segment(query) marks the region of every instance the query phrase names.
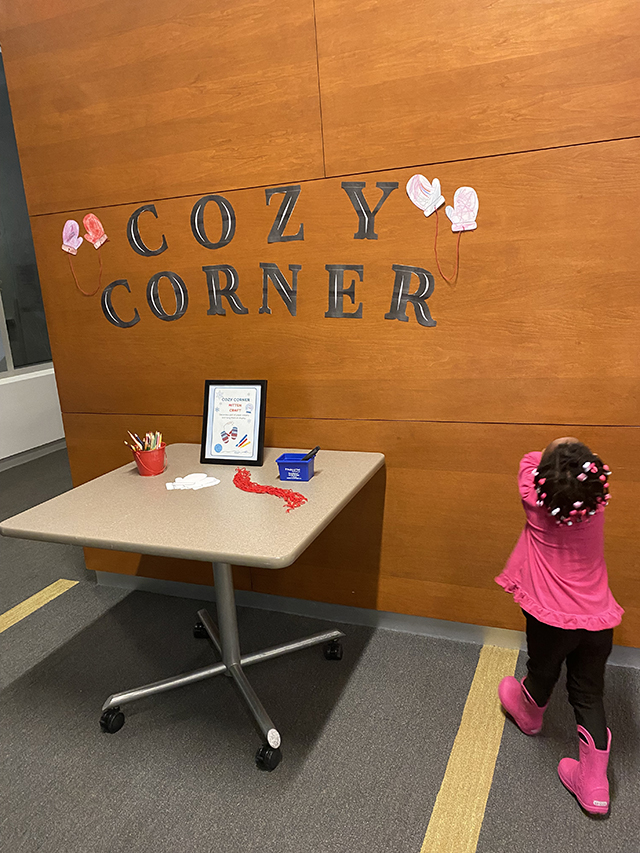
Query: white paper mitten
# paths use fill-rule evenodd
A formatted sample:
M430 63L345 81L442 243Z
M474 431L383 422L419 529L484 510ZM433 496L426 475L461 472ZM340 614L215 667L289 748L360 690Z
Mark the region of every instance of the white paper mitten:
M479 204L476 191L470 187L459 187L454 194L454 202L453 207L447 206L445 211L452 224L452 231L455 232L473 230L477 228L476 218L478 212Z
M431 184L425 177L420 174L416 174L411 177L406 186L406 190L409 197L414 204L423 211L425 216L429 216L446 201L441 194L441 188L439 180L436 177Z

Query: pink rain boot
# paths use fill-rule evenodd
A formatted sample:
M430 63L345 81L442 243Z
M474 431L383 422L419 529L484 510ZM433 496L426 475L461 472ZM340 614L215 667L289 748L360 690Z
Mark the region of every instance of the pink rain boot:
M578 724L579 746L579 760L568 758L563 758L558 765L558 773L562 782L569 791L574 794L583 809L592 814L605 815L609 812L609 785L607 777L607 770L611 741L611 731L607 729L608 742L606 750L600 750L596 749L593 739L586 729Z
M543 716L547 706L539 707L532 698L524 686L524 678L520 683L514 676L507 676L501 680L498 689L499 699L504 709L511 717L522 732L528 735L537 735L542 728Z

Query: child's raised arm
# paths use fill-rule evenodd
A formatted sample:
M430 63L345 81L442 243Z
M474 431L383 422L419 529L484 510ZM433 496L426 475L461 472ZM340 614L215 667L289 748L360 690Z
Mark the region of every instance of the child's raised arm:
M520 462L518 477L518 486L520 495L523 501L532 506L536 505L538 499L535 486L534 473L540 463L543 454L539 451L533 451L525 455Z

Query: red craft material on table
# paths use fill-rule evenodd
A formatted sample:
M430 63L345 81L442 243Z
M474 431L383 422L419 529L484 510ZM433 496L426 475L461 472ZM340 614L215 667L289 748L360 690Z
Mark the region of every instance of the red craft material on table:
M250 471L245 468L238 468L233 478L233 482L236 487L244 491L249 492L274 495L282 498L287 506L287 513L294 509L300 507L309 500L303 495L292 490L269 486L262 485L252 482Z

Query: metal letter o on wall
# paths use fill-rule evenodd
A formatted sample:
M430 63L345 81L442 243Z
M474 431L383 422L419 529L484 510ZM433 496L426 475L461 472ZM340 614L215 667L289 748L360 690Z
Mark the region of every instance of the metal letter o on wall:
M234 209L228 200L221 196L213 194L201 198L194 206L191 213L191 226L194 237L204 247L211 249L217 249L229 244L234 237L236 225L236 221ZM215 243L209 240L204 228L204 216L206 205L211 201L215 202L219 209L222 221L222 228L220 240Z
M188 305L188 292L184 281L176 274L170 271L163 271L156 274L149 280L146 293L148 303L154 315L160 319L166 321L171 321L180 319L186 312ZM172 286L176 302L176 307L173 314L167 313L162 304L159 293L159 283L162 278L167 278Z

